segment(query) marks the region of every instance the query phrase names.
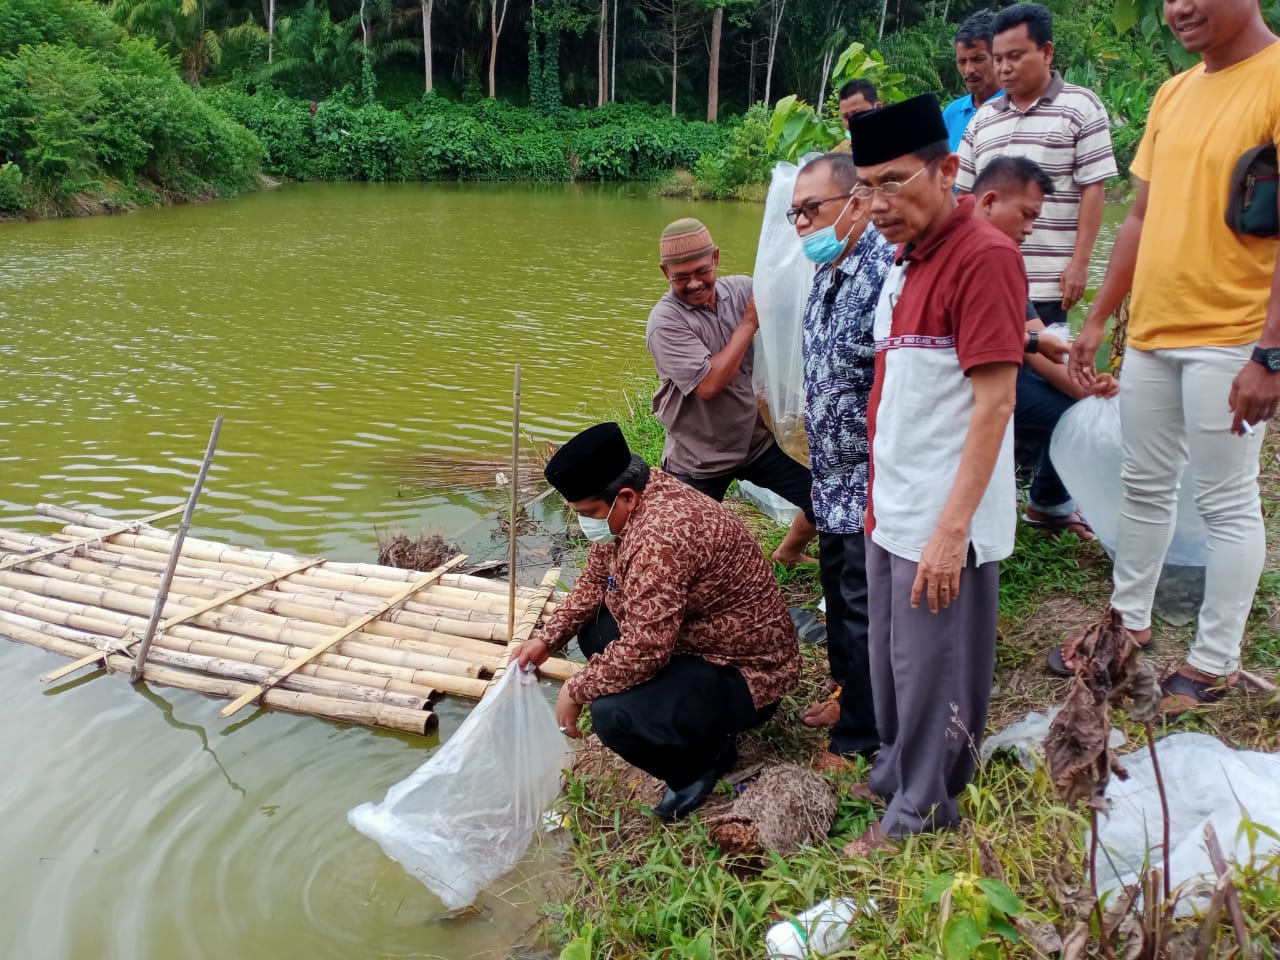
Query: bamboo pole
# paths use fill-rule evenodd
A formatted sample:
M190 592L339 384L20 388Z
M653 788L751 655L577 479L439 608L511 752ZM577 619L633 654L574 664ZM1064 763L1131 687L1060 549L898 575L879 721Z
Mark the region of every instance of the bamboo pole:
M388 648L383 656L371 653L361 655L448 673L467 672L449 668L438 658L464 660L488 669L501 656L501 648L481 641L417 632L398 624L370 623L364 631L353 633L343 648L343 652L355 652L350 643L356 640L370 648ZM218 631L243 634L269 640L292 639L312 646L319 637L328 636L334 623L320 623L307 618L334 619L327 611L316 611L263 602L255 597L244 597L241 604L226 610L208 610L197 618L202 625ZM11 588L68 602L137 615L147 615L154 600L154 588L137 585L124 590L112 579L92 576L72 576L64 580L56 575L67 572L55 566L50 577L25 574L0 574L0 588ZM172 594L169 600L176 614L191 598ZM274 614L255 610L250 605L274 607ZM298 614L290 619L281 619L280 613ZM427 643L418 637L445 642Z
M272 563L284 565L297 559L293 556L275 552L254 550L247 547L230 546L188 537L188 543L201 548L202 552L221 552L237 565L255 568ZM329 560L325 565L326 574L351 576L360 579L368 578L377 581L396 581L406 584L415 578L416 571L373 564L344 562ZM98 529L110 529L111 521L93 514L48 504L38 504L36 510L42 515L75 527ZM462 587L482 593L502 595L501 584L489 579L463 574L452 573L441 576L439 583L443 586ZM167 556L172 532L151 527L143 536L147 539L157 541L151 548ZM537 593L536 588L517 586L517 595L527 598Z
M502 624L475 624L439 617L430 617L394 610L385 619L369 625L364 632L395 638L430 640L479 652L500 653L500 636L506 632ZM155 598L155 592L149 578L80 574L59 566L41 567L44 574L67 584L61 595L65 598L93 605L108 606L135 612L137 597ZM373 605L343 605L336 608L331 604L302 602L299 598L264 591L264 595L248 594L240 598L234 610L249 610L304 622L317 631L324 625L335 627L346 625L351 618L377 608ZM193 596L205 601L212 591L198 586L193 594L184 593L190 586L180 582L171 601L176 605L191 605ZM26 574L0 573L0 584L23 585Z
M213 460L224 416L218 414L213 425L204 458L194 482L181 520L175 535L168 565L163 575L153 611L140 642L133 667L130 673L130 682L136 684L142 679L143 667L161 617L176 565L181 554L183 542L189 529L194 510Z
M512 447L510 489L509 539L509 563L508 567L509 579L507 637L509 645L514 641L516 629L516 596L517 574L519 488L519 439L521 376L521 367L518 362L515 366L514 378L512 429Z
M493 669L500 659L500 654L491 648L482 654L469 649L453 649L401 639L391 639L357 632L341 646L342 652L357 657L455 675L473 676L472 666L481 669ZM22 594L18 599L52 599L77 613L87 606L109 618L121 617L136 629L138 616L144 624L149 605L146 599L89 589L87 596L65 585L38 579L34 582L0 582L0 595ZM217 611L211 611L200 615L202 626L232 636L248 636L274 643L296 643L311 648L319 637L328 636L332 631L322 625L300 621L282 621L261 615L240 617ZM111 608L91 601L98 592L118 597ZM256 614L241 608L235 608L237 614Z
M412 710L383 703L372 703L313 694L275 687L266 691L263 700L267 707L284 711L319 716L340 721L379 726L424 736L436 727L435 713L428 710ZM189 690L226 699L255 689L251 684L227 678L211 676L147 662L144 666L144 679L151 683ZM69 657L81 656L86 650L85 645L37 634L44 642L33 644L47 650ZM118 654L108 654L107 666L122 673L132 669L132 659Z
M113 536L117 533L123 533L158 520L172 516L182 511L183 507L176 507L123 524L118 524L114 527L108 527L96 536L53 546L32 555L16 556L0 563L0 571L5 570L60 553L73 550L77 547Z
M503 615L507 613L505 584L480 578L463 578L465 585L450 575L427 591L426 598L442 605ZM234 549L188 537L179 570L199 571L222 578L243 577L247 581L263 576L264 565L248 557L236 557ZM344 590L384 597L394 595L410 578L399 576L375 577L334 572L339 565L330 560L321 568L293 578L290 583L302 587L312 587L330 592ZM116 557L151 568L166 561L173 545L170 539L141 534L120 536L88 553L99 559ZM279 554L266 569L286 569L298 560L295 556ZM93 534L94 528L72 525L61 536L69 536L75 533ZM41 539L5 530L6 537L33 542ZM527 599L535 594L533 588L517 587L517 596ZM399 574L403 572L395 568L372 567L378 572ZM212 559L215 553L222 559ZM483 589L475 589L477 582Z
M490 689L496 685L506 670L512 655L531 635L540 617L542 606L558 581L560 572L557 568L546 573L538 589L541 594L541 603L537 596L526 604L519 625L513 630L504 664L495 672L490 684Z
M228 593L220 595L175 618L168 618L158 626L158 634L162 634L173 627L193 620L208 611L227 604L261 587L265 587L291 574L285 574L278 576L273 576ZM67 666L52 672L41 678L44 682L53 682L84 667L101 660L102 656L89 655ZM294 572L300 572L323 561L319 559L312 559L300 564ZM130 641L127 637L122 639L122 645L114 652L123 652L137 640Z
M368 680L335 675L331 678L368 685L390 681L388 688L426 698L436 693L448 693L478 699L483 693L487 682L478 676L443 675L416 667L327 653L308 666L323 666L326 671L359 674ZM0 611L59 626L70 627L109 638L119 638L141 626L142 618L117 615L112 619L108 611L81 612L71 604L36 595L23 594L0 588ZM255 662L267 662L258 658L262 655L276 659L280 665L311 650L311 645L295 645L226 635L201 628L184 626L175 628L172 635L158 638L157 642L175 650L217 654L234 659L251 659ZM370 656L398 657L398 652L358 646L357 652Z
M225 717L232 715L282 680L290 673L341 641L357 630L381 616L434 580L442 573L465 561L465 555L458 555L424 576L406 589L403 594L388 601L382 609L372 611L359 619L354 623L335 632L305 655L292 660L253 690L247 691L222 710L218 716Z
M157 634L154 643L170 651L192 653L275 667L283 666L288 657L306 652L307 647L281 645L210 632L208 638L194 639L177 635L174 624ZM409 695L429 700L438 694L429 683L431 676L406 669L370 671L372 661L354 661L351 657L339 658L335 655L323 663L309 664L302 672L315 676ZM102 661L107 652L120 652L137 639L136 630L127 625L85 615L80 621L80 632L89 631L98 638L94 646L107 646L81 658L71 665L44 675L41 679L47 682L57 680L77 668ZM445 672L451 675L479 678L481 667L469 664L448 664L459 668ZM27 618L57 626L58 622L27 614ZM355 669L338 660L351 661L362 669ZM203 637L204 631L194 636Z

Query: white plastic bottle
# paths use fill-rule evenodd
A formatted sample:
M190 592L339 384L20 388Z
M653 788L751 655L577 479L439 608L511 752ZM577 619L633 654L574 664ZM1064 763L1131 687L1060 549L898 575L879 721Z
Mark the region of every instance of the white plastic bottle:
M833 899L819 902L793 919L779 922L770 929L766 937L767 957L771 960L804 960L811 957L820 957L835 953L845 948L851 938L850 925L861 908L857 901L847 898Z

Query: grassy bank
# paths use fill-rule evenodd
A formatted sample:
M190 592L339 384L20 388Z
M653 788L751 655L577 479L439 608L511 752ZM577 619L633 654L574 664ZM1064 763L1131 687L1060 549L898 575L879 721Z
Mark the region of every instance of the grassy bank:
M621 764L589 763L570 784L567 801L575 887L550 918L549 931L563 958L760 958L768 926L830 895L873 899L877 908L858 917L848 956L862 958L1057 957L1065 934L1088 916L1083 811L1063 805L1044 771L1028 772L1011 760L998 758L981 771L960 802L966 823L958 832L913 838L898 855L871 860L845 858L840 848L877 815L869 804L850 798L844 786L861 774L829 774L841 797L829 841L790 857L762 859L722 855L706 825L727 807L732 793L717 794L698 818L671 826L658 823L643 811L659 789L654 782ZM1015 554L1003 566L997 677L990 731L1061 700L1066 687L1043 672L1042 653L1072 629L1094 621L1107 603L1110 564L1101 548L1069 536L1049 540L1020 524ZM825 692L826 666L823 648L807 647L801 689L785 700L775 720L747 737L741 749L744 761L808 765L824 745L822 735L798 724L797 712ZM1276 701L1244 691L1174 729L1204 731L1234 746L1275 750L1280 728ZM1280 857L1254 864L1250 877L1236 876L1243 914L1262 957L1280 951ZM1280 564L1272 553L1249 625L1245 666L1269 676L1280 666ZM661 427L648 413L646 383L617 412L632 445L652 461L660 453ZM1001 898L974 894L965 876L1001 879L1016 895L1018 945L998 936L990 908ZM1264 463L1269 543L1280 543L1278 442L1268 440ZM1192 630L1156 624L1158 668L1181 662ZM1225 916L1204 935L1205 957L1231 957L1236 939ZM779 570L793 601L817 600L816 577ZM1180 956L1192 957L1202 935L1198 921L1179 921ZM954 920L967 918L987 934L980 945L960 943ZM765 543L781 533L756 513L747 518ZM1142 743L1142 729L1116 715L1133 748ZM949 927L937 893L951 885ZM1103 955L1095 942L1074 957Z

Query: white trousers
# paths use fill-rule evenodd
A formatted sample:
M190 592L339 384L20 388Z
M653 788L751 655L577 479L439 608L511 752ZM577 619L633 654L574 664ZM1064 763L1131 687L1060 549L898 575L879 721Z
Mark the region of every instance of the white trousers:
M1122 473L1125 491L1117 544L1112 602L1127 628L1138 631L1150 626L1153 597L1165 555L1173 534L1179 474L1189 462L1197 508L1209 531L1205 592L1196 637L1188 657L1189 665L1205 673L1223 677L1238 669L1244 628L1264 564L1266 544L1257 478L1264 426L1256 424L1254 436L1231 434L1232 413L1227 403L1232 382L1249 358L1253 344L1242 346L1142 350L1131 348L1125 352L1120 397L1124 458Z

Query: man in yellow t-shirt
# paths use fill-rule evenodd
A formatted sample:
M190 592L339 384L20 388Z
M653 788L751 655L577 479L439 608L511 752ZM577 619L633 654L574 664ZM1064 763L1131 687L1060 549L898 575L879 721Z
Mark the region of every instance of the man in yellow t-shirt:
M1114 244L1107 275L1071 354L1070 373L1082 385L1095 379L1094 359L1108 319L1132 289L1129 331L1120 389L1125 494L1115 560L1111 604L1139 645L1149 645L1152 598L1172 532L1178 483L1184 464L1210 538L1205 591L1195 640L1185 664L1163 680L1162 712L1174 715L1221 698L1237 681L1243 631L1264 561L1266 547L1257 480L1263 429L1280 400L1280 240L1238 235L1224 222L1231 172L1242 153L1267 142L1280 143L1280 41L1267 29L1256 0L1165 0L1165 18L1186 50L1201 54L1204 62L1164 83L1153 103L1144 137L1131 169L1137 181L1138 196Z

